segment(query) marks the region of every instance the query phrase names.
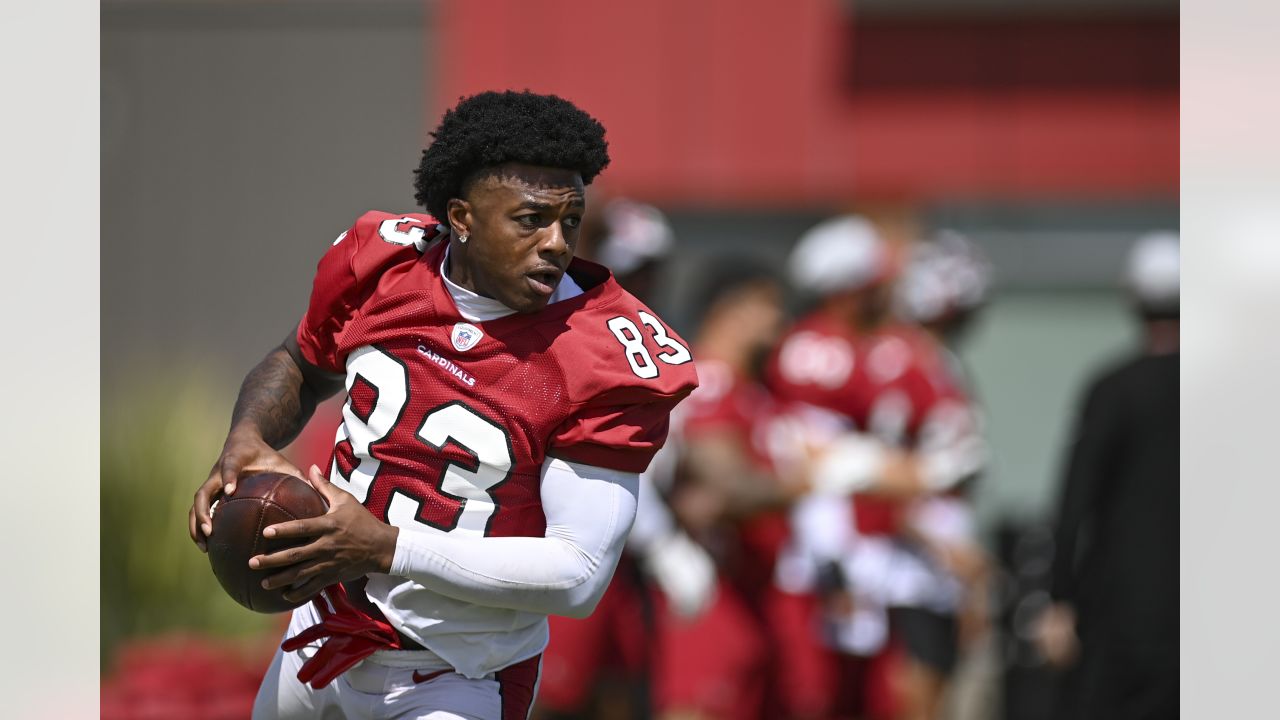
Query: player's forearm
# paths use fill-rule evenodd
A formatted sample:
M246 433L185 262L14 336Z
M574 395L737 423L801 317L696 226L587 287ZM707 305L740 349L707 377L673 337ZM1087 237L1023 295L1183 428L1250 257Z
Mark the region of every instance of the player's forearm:
M797 493L790 488L781 486L776 478L768 474L747 470L738 476L738 481L728 493L726 505L726 514L732 519L744 519L760 513L787 508L796 500Z
M302 371L282 345L270 352L244 379L232 413L231 434L242 432L256 433L271 447L278 449L292 442L315 410L317 398L304 381Z
M480 605L579 618L588 616L594 609L612 577L621 553L622 541L611 551L593 557L570 543L558 538L503 537L499 538L457 538L401 530L390 574L406 577L437 593L459 600Z
M917 464L909 454L889 446L879 439L863 433L848 432L827 443L813 464L811 482L815 491L822 494L837 496L859 493L892 498L914 498L925 490Z
M926 479L923 462L915 454L892 448L887 450L876 476L861 492L868 495L897 500L914 500L935 490Z
M433 534L401 528L390 574L409 578L440 594L481 605L574 617L589 616L606 588L616 566L636 514L638 474L551 460L544 464L541 493L546 524L544 537L473 537Z
M985 461L985 446L978 435L964 435L947 444L910 452L888 446L872 437L851 433L833 442L815 465L813 485L820 492L831 494L859 493L895 499L909 500L923 495L947 491L978 472Z
M724 519L739 519L763 512L788 506L794 500L796 493L784 485L773 475L758 469L746 459L746 451L740 439L730 434L714 434L687 443L685 459L686 471L691 483L716 496Z

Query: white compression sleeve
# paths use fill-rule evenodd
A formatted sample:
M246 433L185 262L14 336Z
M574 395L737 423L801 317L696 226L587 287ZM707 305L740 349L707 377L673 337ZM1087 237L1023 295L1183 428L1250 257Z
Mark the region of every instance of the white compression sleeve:
M599 601L615 569L637 510L638 474L584 465L549 458L542 467L541 496L547 526L544 537L468 537L400 529L390 574L406 577L446 596L475 604L574 617L587 617Z

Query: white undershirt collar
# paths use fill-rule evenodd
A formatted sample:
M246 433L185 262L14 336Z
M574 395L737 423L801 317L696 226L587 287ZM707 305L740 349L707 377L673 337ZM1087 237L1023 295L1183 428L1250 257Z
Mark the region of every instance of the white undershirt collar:
M466 320L472 322L482 322L494 320L517 312L494 299L484 297L453 282L448 276L446 270L449 258L449 249L447 245L439 270L447 289L455 304L460 315ZM548 305L580 295L584 292L567 272L562 277L551 297Z

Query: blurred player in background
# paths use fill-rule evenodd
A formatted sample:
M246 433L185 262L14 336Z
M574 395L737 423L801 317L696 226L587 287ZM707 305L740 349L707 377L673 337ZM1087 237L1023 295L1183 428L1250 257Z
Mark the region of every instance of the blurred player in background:
M969 407L962 411L963 422L980 423L981 416L969 376L956 349L986 301L991 279L991 266L978 246L960 233L943 229L927 241L915 243L896 292L899 315L906 321L917 325L933 338L951 384L959 390L952 401L969 400ZM931 495L914 503L907 515L906 531L926 547L935 562L928 567L934 576L932 596L924 606L948 608L947 616L953 615L951 597L957 581L964 592L954 613L959 656L988 630L990 615L989 560L979 541L971 500L976 473L947 492ZM938 696L927 703L935 706L943 688L931 682L927 686Z
M1140 238L1130 254L1126 283L1142 328L1142 345L1137 354L1101 372L1086 388L1068 458L1057 515L1051 594L1054 601L1038 622L1039 647L1047 660L1061 668L1077 664L1064 687L1062 718L1139 720L1177 717L1179 688L1179 564L1179 243L1176 233L1157 233Z
M842 216L820 224L802 236L788 261L793 283L817 299L815 308L797 322L780 344L767 373L770 387L783 399L805 403L839 417L849 428L822 455L813 472L814 495L799 505L792 517L796 536L792 558L779 566L779 586L794 627L806 613L803 598L814 591L820 596L824 643L838 652L839 671L815 649L793 639L783 650L790 654L785 667L813 669L796 674L789 686L812 683L812 691L793 694L791 715L818 716L834 711L843 716L933 718L957 655L955 613L965 593L961 584L943 572L947 560L920 527L942 522L922 511L921 499L950 492L979 471L986 456L976 417L932 336L892 317L893 282L902 267L897 255L872 224L858 216ZM952 535L967 535L962 523L948 517ZM837 698L835 688L860 690ZM852 503L842 497L857 492Z
M500 720L526 717L535 695L550 614L584 617L600 602L635 516L639 477L666 438L670 410L697 386L691 355L682 341L602 267L573 257L589 184L609 162L603 126L572 104L554 96L509 92L475 94L446 112L417 170L417 199L431 214L367 213L334 241L319 263L308 309L298 327L245 378L224 449L189 512L191 538L203 550L211 539L210 505L248 472L270 469L299 474L280 454L322 400L345 388L348 397L328 474L313 466L309 479L330 503L326 516L269 526L264 536L305 540L300 546L250 560L250 566L272 570L263 584L301 603L262 684L254 710L255 718L417 717Z
M932 335L951 353L950 358L960 376L967 375L954 352L986 302L991 282L992 269L982 250L970 239L953 230L941 230L927 240L913 244L905 271L896 288L896 298L899 315L906 321L915 323Z
M717 260L705 279L699 306L705 309L693 348L699 359L700 387L678 415L678 432L671 447L678 449L678 470L671 503L684 526L716 559L718 582L714 600L705 613L692 617L664 606L660 619L657 701L662 718L749 719L777 717L771 691L778 670L771 642L767 604L775 560L788 534L785 511L807 487L804 428L760 384L763 361L781 333L784 317L782 285L771 271L737 261Z
M587 618L550 617L551 639L543 656L543 675L535 717L547 720L564 718L641 719L651 717L657 627L650 589L655 587L664 594L666 611L687 618L701 613L714 593L715 572L710 556L676 524L660 490L670 487L677 422L673 416L673 427L668 442L640 478L637 515L619 566L595 612ZM608 198L597 188L590 198L602 208L584 223L576 255L608 266L621 286L651 305L674 241L674 234L664 214L658 208L624 198Z

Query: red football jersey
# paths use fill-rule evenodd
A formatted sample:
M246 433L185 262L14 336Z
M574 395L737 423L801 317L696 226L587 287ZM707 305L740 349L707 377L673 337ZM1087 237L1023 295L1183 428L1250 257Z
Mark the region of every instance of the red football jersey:
M956 405L968 405L968 399L949 367L942 347L920 329L906 325L891 325L878 330L860 341L856 352L862 360L855 375L854 419L859 427L896 446L914 448L920 445L929 423L937 421L939 412Z
M851 328L822 313L813 313L799 320L787 331L766 365L765 383L775 396L785 401L799 402L830 410L853 420L858 413L858 392L855 382L857 336Z
M891 444L915 450L927 449L930 444L948 442L958 434L976 432L968 399L948 367L941 346L919 329L904 325L893 325L872 334L860 344L861 365L855 385L858 389L855 419L859 427ZM860 497L853 507L858 530L865 534L894 534L900 529L907 508L901 503L874 497Z
M575 258L567 271L584 292L538 311L473 324L460 316L439 272L447 243L431 243L445 231L430 215L369 212L337 240L320 261L309 306L296 334L304 357L319 367L346 374L348 395L330 474L381 519L394 525L489 536L542 536L546 527L540 501L540 470L546 456L632 472L642 472L666 438L670 410L697 386L696 374L687 345L646 307L619 286L604 267Z
M873 435L894 446L915 450L937 438L975 430L969 401L936 342L916 327L894 324L863 335L823 315L817 313L799 321L784 337L769 363L766 375L770 387L779 397L823 407L845 416L857 430ZM866 534L893 532L899 524L901 504L870 497L859 497L855 507L859 531Z
M832 410L848 418L858 430L873 434L892 445L913 449L920 441L929 421L939 408L950 404L968 405L968 399L938 344L919 329L905 325L892 325L862 335L824 315L816 314L800 320L784 337L766 365L766 383L779 398Z
M779 471L804 462L804 445L805 423L788 411L788 407L774 398L763 385L742 375L724 363L712 360L700 362L699 372L702 384L681 410L681 431L685 442L695 441L702 434L725 432L738 437L750 463L780 483ZM776 559L789 536L786 513L777 510L758 513L737 523L734 536L730 541L729 571L741 588L753 598L770 584Z

